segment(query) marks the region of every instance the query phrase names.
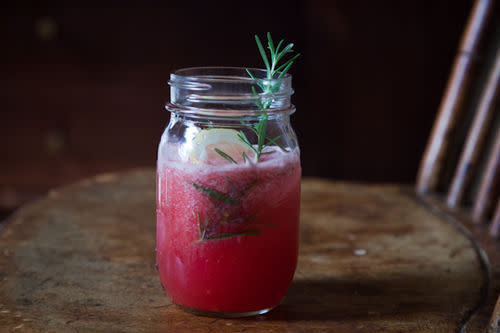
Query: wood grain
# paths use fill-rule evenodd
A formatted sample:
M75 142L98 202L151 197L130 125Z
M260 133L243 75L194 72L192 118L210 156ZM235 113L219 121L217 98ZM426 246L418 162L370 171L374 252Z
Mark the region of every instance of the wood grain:
M163 293L154 266L155 197L154 174L153 170L139 170L127 173L107 174L50 192L47 196L19 210L0 232L0 328L20 332L61 332L70 331L115 332L265 332L457 332L481 301L481 291L487 280L481 268L481 263L470 240L454 226L430 211L416 200L411 187L338 183L315 179L303 180L301 224L301 244L298 268L292 285L282 304L269 314L243 319L221 319L197 316L184 312L172 304Z
M459 208L450 208L443 199L443 196L434 194L424 196L417 199L437 215L455 225L462 230L464 235L471 239L476 246L480 246L479 253L485 260L486 267L490 280L483 291L485 295L484 302L480 303L478 309L473 314L466 326L465 333L476 333L490 331L496 327L487 324L499 314L495 305L500 294L500 243L497 238L491 236L489 229L486 226L475 223L472 218L469 211Z

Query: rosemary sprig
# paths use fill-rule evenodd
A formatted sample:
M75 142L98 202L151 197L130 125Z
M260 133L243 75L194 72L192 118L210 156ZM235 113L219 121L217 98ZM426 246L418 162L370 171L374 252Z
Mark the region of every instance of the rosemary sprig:
M278 92L280 88L281 82L265 82L275 79L280 79L287 73L293 63L300 55L299 53L278 66L279 61L288 53L293 53L293 48L294 44L290 43L280 50L284 42L283 38L275 48L270 32L266 35L268 40L267 47L269 50L269 60L267 54L258 35L255 35L255 40L260 54L264 62L267 72L266 80L257 79L247 67L246 71L261 89L264 96ZM257 163L263 153L263 149L271 144L275 144L285 152L289 152L276 141L281 137L269 138L266 134L268 119L268 115L266 111L272 104L274 98L264 97L256 99L255 103L259 109L260 118L257 124L253 125L245 125L257 135L257 147L256 150L244 134L240 131L240 139L246 144L255 152ZM252 89L254 96L258 97L259 95L254 87Z
M250 235L259 235L261 230L255 229L251 229L233 232L229 232L210 235L208 235L207 230L208 223L208 219L206 216L202 224L199 212L194 212L197 220L200 236L199 241L214 240L229 238L237 236Z
M203 240L216 240L220 239L229 238L237 236L250 235L258 235L260 234L260 230L254 229L248 229L250 230L245 230L237 232L233 232L217 234L209 236L208 236Z
M199 241L223 239L237 236L248 235L256 235L260 234L260 230L256 229L239 230L226 232L221 232L220 227L217 223L222 224L230 223L234 225L239 224L246 224L259 214L256 213L244 216L235 215L236 211L229 209L225 205L221 206L214 203L219 220L210 220L208 216L202 219L199 212L193 211L193 214L196 218L200 236ZM232 197L219 191L196 183L188 183L197 190L216 200L233 205L240 204L242 199L259 184L259 180L255 179L245 185L241 186L240 190L234 193L240 186L235 184L230 178L226 176L226 180L232 188L229 192L232 193Z
M278 146L284 153L289 151L285 148L277 141L280 137L271 138L266 135L268 120L268 115L266 110L270 108L275 99L265 96L278 92L281 85L280 81L275 82L272 80L282 78L288 71L293 63L300 55L299 52L282 64L278 66L280 60L289 53L293 53L293 48L294 44L290 43L281 49L284 42L283 38L275 48L275 46L270 33L268 31L267 36L268 41L267 46L269 53L269 58L258 35L255 35L255 40L260 54L262 58L267 71L266 75L266 79L259 79L254 76L248 68L245 69L248 74L262 91L263 97L259 97L260 95L252 85L252 94L256 97L255 103L259 110L255 113L260 116L259 121L253 125L243 122L241 123L251 130L257 137L257 147L254 146L242 131L238 134L239 139L251 149L255 154L255 159L257 163L263 154L273 153L271 152L263 152L264 149L272 144ZM236 160L229 155L218 148L214 148L215 152L225 159L233 163L237 164ZM244 164L248 160L248 156L245 152L241 152Z
M216 190L210 188L196 183L192 183L193 187L198 190L201 191L211 197L224 202L231 204L235 204L239 203L239 200L230 197Z

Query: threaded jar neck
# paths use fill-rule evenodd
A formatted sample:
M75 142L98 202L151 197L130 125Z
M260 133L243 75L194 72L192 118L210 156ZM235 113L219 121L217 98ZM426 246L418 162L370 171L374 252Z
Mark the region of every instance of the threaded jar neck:
M167 110L176 113L184 113L193 115L231 117L250 116L262 111L262 103L269 105L264 111L270 114L277 113L293 113L295 109L289 100L293 92L291 83L292 75L286 74L281 78L267 79L267 70L259 69L249 69L257 80L250 77L245 68L235 67L192 67L178 70L171 74L169 82L170 88L170 101L166 106Z

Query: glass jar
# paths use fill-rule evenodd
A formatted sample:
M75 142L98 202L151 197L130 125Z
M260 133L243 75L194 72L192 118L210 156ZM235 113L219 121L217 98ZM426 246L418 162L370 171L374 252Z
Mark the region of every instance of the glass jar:
M171 99L166 107L171 113L170 122L163 134L159 145L157 165L157 211L156 260L162 286L173 302L186 310L205 315L232 317L247 316L265 313L279 304L291 283L297 263L299 226L300 184L301 170L298 143L290 122L290 115L296 110L290 102L292 77L288 74L279 79L267 80L265 70L251 69L253 80L243 68L207 67L181 69L170 75Z

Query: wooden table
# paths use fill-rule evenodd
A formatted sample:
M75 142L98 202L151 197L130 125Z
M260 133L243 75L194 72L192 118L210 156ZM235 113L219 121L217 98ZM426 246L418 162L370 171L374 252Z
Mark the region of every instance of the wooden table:
M339 183L316 179L304 179L303 184L301 221L301 244L298 268L291 288L280 306L269 314L242 319L220 319L198 316L183 311L171 304L163 292L154 268L155 190L153 170L136 170L130 172L104 175L69 186L51 191L47 196L22 208L14 214L0 232L0 331L25 332L149 332L153 331L172 332L456 332L483 302L489 281L483 261L474 242L456 225L436 214L417 198L409 186ZM467 331L479 331L479 324Z

